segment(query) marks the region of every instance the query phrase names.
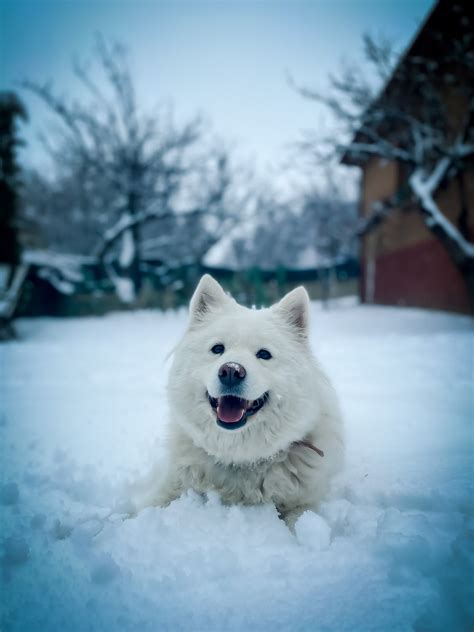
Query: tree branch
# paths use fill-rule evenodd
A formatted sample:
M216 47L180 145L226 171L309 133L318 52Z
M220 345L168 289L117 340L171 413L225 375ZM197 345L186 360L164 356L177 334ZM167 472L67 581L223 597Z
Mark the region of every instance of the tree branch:
M441 239L459 265L463 265L469 262L474 262L474 245L465 239L461 233L439 208L434 199L434 194L438 189L442 181L445 177L451 165L451 160L447 157L443 157L435 166L430 174L426 174L421 168L414 171L409 180L410 186L420 203L426 226Z

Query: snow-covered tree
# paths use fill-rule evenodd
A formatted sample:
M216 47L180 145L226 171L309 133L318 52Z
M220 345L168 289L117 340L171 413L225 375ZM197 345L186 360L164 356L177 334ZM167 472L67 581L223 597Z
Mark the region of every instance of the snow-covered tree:
M118 45L110 47L99 37L96 52L98 70L76 64L74 70L85 97L80 101L70 101L58 96L51 85L28 81L23 86L35 94L57 115L60 126L56 134L42 138L56 166L57 176L48 188L57 207L66 202L63 211L67 222L92 226L97 238L91 251L104 265L120 296L125 301L132 302L140 288L140 262L142 255L142 242L152 234L166 242L167 235L160 234L160 226L167 225L209 215L220 208L230 180L229 164L225 151L205 149L203 140L204 128L201 120L197 118L177 126L169 112L147 114L142 112L137 99L132 75L124 48ZM196 190L195 183L197 176L201 180L197 195L192 195Z
M399 163L401 175L397 192L389 199L377 200L361 228L362 233L368 232L395 209L414 209L422 215L425 225L444 247L466 282L471 299L474 304L474 245L469 239L466 220L467 210L465 200L457 220L453 221L440 208L437 197L441 189L457 178L461 182L464 175L474 167L474 28L467 2L454 2L449 4L452 19L456 21L457 38L444 37L442 31L430 31L429 40L422 51L402 57L398 62L392 46L385 41L376 41L368 35L364 37L365 66L343 67L338 75L330 77L330 90L322 91L299 87L302 94L327 106L342 126L325 138L316 136L306 139L305 146L319 159L343 158L358 165L374 157Z

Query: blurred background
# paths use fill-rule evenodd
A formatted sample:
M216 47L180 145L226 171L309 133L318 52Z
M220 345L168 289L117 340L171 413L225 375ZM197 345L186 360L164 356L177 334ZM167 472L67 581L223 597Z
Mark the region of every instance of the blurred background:
M186 305L200 275L208 271L244 304L261 306L273 302L297 284L305 284L312 298L336 306L344 296L366 303L415 306L468 313L472 310L474 291L473 77L474 65L472 11L467 0L313 2L303 1L239 1L149 2L1 0L0 185L0 312L2 337L12 336L14 316L101 314L113 310L151 307L165 309Z

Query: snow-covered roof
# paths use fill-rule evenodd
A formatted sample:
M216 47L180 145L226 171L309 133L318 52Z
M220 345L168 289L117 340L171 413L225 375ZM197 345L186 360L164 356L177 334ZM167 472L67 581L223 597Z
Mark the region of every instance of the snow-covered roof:
M22 253L22 262L32 265L43 266L58 268L76 266L95 264L96 260L94 257L82 255L62 253L49 250L26 249Z
M254 263L247 260L242 262L237 259L236 254L233 248L233 238L229 234L213 246L208 252L204 258L203 262L205 266L212 268L224 268L236 271L250 267ZM313 245L308 245L289 260L281 261L280 265L292 270L303 270L316 269L326 267L329 263L328 259L322 256ZM261 265L257 266L262 269L275 269L279 264L267 265L269 266ZM339 261L334 263L341 263Z
M72 254L60 253L49 250L41 250L27 249L22 252L22 259L23 263L39 267L38 275L49 282L60 292L66 294L72 294L76 283L81 283L83 280L83 273L82 269L84 265L91 265L97 261L94 257Z

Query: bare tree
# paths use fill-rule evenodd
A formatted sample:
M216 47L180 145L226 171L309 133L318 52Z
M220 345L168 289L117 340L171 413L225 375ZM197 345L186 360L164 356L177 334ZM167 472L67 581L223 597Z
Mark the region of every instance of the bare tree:
M394 48L385 41L376 41L368 36L364 36L365 67L343 67L339 74L330 78L330 89L325 92L298 87L303 96L326 105L343 127L327 138L314 137L306 139L304 146L319 159L345 158L360 165L373 157L400 163L404 175L394 196L377 201L361 227L361 233L367 233L395 209L416 209L422 216L426 226L445 248L466 282L470 296L474 302L474 244L468 240L466 217L466 202L455 224L441 210L436 199L439 191L455 179L462 180L463 176L473 166L474 148L474 28L466 3L457 2L450 5L457 30L457 38L444 37L442 32L431 32L426 54L414 54L404 57L396 66Z
M60 125L56 137L43 140L57 167L63 183L74 182L76 204L84 221L93 214L98 236L92 252L104 265L123 300L132 302L140 288L140 259L145 227L179 217L188 218L209 214L217 207L216 201L223 199L230 178L227 159L223 151L211 154L201 147L203 132L202 121L197 118L177 127L170 114L143 114L138 104L132 76L123 47L118 45L110 47L99 37L96 51L101 79L95 79L93 71L76 62L74 70L84 92L90 98L89 102L71 102L58 96L49 83L25 82L24 87L36 94L57 116ZM190 196L191 185L197 174L201 174L199 196ZM203 163L208 164L208 171L203 175Z
M167 249L161 251L165 261L192 264L199 267L202 263L205 255L211 247L223 238L243 218L239 204L240 198L236 200L235 193L236 170L230 166L229 157L225 152L217 151L209 154L202 162L198 169L193 173L192 182L188 182L186 193L186 199L182 203L189 209L179 214L170 229L170 238Z
M331 269L354 254L354 238L357 216L354 204L340 195L332 180L327 180L318 186L312 183L296 193L290 198L281 197L267 185L263 190L254 192L252 200L252 227L245 231L236 229L227 257L233 267L242 267L241 262L245 262L245 267L256 266L270 271L280 267L294 269Z

